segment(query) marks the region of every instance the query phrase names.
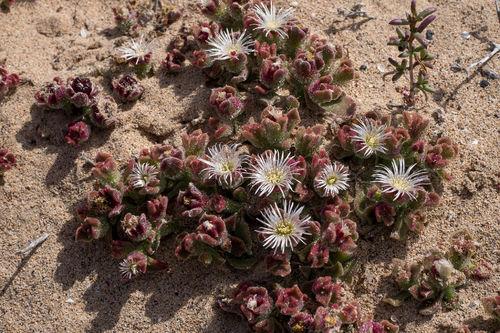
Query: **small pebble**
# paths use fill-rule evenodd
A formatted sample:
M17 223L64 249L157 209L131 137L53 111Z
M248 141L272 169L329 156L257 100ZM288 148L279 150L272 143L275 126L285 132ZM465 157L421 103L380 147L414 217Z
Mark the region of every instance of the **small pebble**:
M463 69L461 65L455 62L455 63L452 64L450 68L451 68L452 72L456 72L455 73L462 71Z
M481 75L487 78L487 79L494 80L498 79L500 76L495 72L489 69L483 68L480 70Z
M366 71L368 67L366 64L363 64L358 68L362 71Z
M432 114L433 117L436 122L436 123L441 124L445 121L444 113L442 109L436 109Z
M471 34L469 32L465 31L461 33L461 37L467 40L471 37Z
M479 141L480 140L475 139L471 141L470 144L473 145L478 145Z
M489 86L491 84L486 80L481 80L479 84L481 86L479 87L485 88Z
M427 30L426 33L426 39L429 40L433 40L434 32L431 30Z
M380 73L384 74L385 72L385 66L383 64L379 64L377 65L377 69Z

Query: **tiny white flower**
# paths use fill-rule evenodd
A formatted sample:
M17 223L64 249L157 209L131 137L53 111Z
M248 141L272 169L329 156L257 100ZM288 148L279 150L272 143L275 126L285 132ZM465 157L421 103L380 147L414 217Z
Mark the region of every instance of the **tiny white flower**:
M139 271L137 267L137 264L127 258L126 257L119 265L119 269L121 274L124 279L130 280L131 278L139 273Z
M455 270L452 264L449 260L443 258L443 259L436 260L434 263L434 266L439 275L443 280L447 280Z
M352 130L355 132L355 135L352 139L352 141L360 146L358 152L363 153L364 157L367 158L377 153L384 153L388 150L384 146L384 141L387 137L389 135L385 132L386 128L385 126L378 126L371 121L366 121L352 126Z
M258 296L254 295L248 299L247 304L247 308L251 310L253 310L257 307L258 303L257 301L257 297Z
M222 186L229 188L237 187L243 180L242 174L243 170L242 165L246 158L238 152L239 144L232 144L228 145L218 144L208 149L208 154L207 159L199 159L203 162L208 165L202 172L209 179L215 179Z
M293 202L284 200L283 209L280 209L276 203L275 204L264 209L262 215L263 219L259 219L257 220L265 225L258 231L265 236L264 243L264 247L274 249L275 253L279 250L284 253L287 248L293 250L294 246L301 242L304 243L304 235L310 234L306 231L308 223L310 220L310 216L300 217L304 207L295 206Z
M157 167L150 165L146 163L139 163L135 163L135 164L129 177L130 184L137 189L146 187L151 181L157 179L158 171Z
M247 174L247 176L250 180L250 185L252 189L256 186L256 194L260 196L271 195L278 188L284 198L286 192L292 189L292 185L295 180L295 175L299 174L295 169L297 162L292 159L291 154L285 155L285 153L275 150L271 153L265 153L257 156L254 164L250 164L250 170Z
M236 56L241 53L246 55L252 52L253 40L247 35L245 30L236 38L232 30L225 30L220 32L216 36L209 39L207 44L211 47L207 51L207 55L214 60L218 60L221 61L230 59Z
M151 52L151 43L147 43L141 36L139 39L132 39L128 41L125 45L117 49L121 56L125 61L135 60L135 63L144 62L146 58Z
M321 192L324 197L333 197L339 194L340 191L345 191L348 187L349 175L349 171L347 167L339 163L335 163L333 164L327 164L318 174L315 179L314 184L317 190Z
M406 169L404 159L397 160L392 160L391 168L384 166L379 167L374 176L374 182L381 185L383 193L396 193L394 200L397 200L399 197L406 196L413 200L415 199L415 193L420 187L429 183L429 178L425 170L414 170L416 163L407 168Z
M292 8L286 9L287 10L281 8L277 9L272 2L268 8L263 2L254 6L254 9L257 20L255 28L256 30L260 30L264 33L267 38L270 33L277 34L281 38L286 38L287 34L285 28L288 22L290 22L293 17L294 11Z

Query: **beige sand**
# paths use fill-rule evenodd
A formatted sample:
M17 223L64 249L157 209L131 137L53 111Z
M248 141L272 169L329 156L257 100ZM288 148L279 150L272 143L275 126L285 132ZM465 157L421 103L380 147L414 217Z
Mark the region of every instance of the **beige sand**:
M34 85L25 85L0 105L0 146L10 147L19 159L18 167L6 175L6 185L0 188L0 332L152 331L157 332L245 332L246 328L236 317L221 313L214 305L214 297L226 286L245 278L224 268L204 268L195 263L179 263L171 256L171 246L163 255L171 260L172 274L149 274L127 284L121 284L116 262L108 255L110 247L100 242L88 245L73 242L73 235L76 225L72 217L73 207L90 187L89 171L80 155L93 157L98 150L109 151L122 160L158 139L178 142L178 135L188 121L195 118L207 108L208 89L203 86L203 77L195 70L189 70L178 76L159 80L155 77L143 81L146 91L144 98L133 107L119 113L120 125L109 136L98 132L79 150L64 144L61 132L66 119L54 113L41 112L32 106L35 89L56 75L63 76L91 73L95 66L104 66L116 40L106 38L102 31L114 27L111 7L120 1L106 0L38 0L19 2L9 14L0 14L0 58L7 58L8 68L31 80ZM365 267L362 280L356 289L361 303L379 319L390 317L398 322L405 332L441 332L445 325L467 322L477 329L493 329L492 322L483 322L484 314L478 299L496 292L500 285L498 273L488 282L473 282L459 292L460 302L457 309L428 318L417 315L414 304L408 304L394 311L379 302L391 286L385 277L391 257L414 259L433 247L445 249L453 232L466 228L483 243L482 254L492 262L498 262L500 238L498 180L499 166L498 129L500 112L499 81L490 80L490 86L484 89L479 86L481 74L466 82L464 72L453 73L450 68L453 62L467 66L487 53L488 41L500 42L500 30L493 0L432 0L439 9L439 19L432 28L435 34L431 50L438 55L431 82L444 93L440 102L432 101L420 111L428 116L440 108L444 115L444 124L432 122L430 133L444 132L460 144L460 156L451 166L454 180L446 185L442 206L429 214L429 225L420 237L412 240L406 246L385 240L383 233L377 231L372 241L360 240L360 258ZM350 19L332 26L333 21L341 19L336 10L349 8L357 2L350 0L295 1L299 17L316 30L329 36L332 41L346 45L356 66L366 64L368 68L350 89L364 111L381 110L388 112L387 104L400 102L392 82L383 82L380 71L392 49L385 45L392 29L385 22L407 8L407 1L364 0L366 11L375 18L357 29L349 29ZM190 24L198 19L192 1L174 1L178 5L185 8L184 17L155 42L155 62L162 60L164 47L182 24ZM28 261L24 261L14 252L46 231L51 236ZM498 57L487 64L490 69L500 72ZM460 35L463 31L477 32L467 40ZM91 33L85 40L79 34L84 27ZM348 29L336 32L331 27Z

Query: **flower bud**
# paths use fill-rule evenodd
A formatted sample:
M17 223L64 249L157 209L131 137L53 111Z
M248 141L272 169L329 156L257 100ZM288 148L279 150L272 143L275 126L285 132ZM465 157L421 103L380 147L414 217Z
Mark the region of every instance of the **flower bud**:
M344 294L344 291L340 283L333 283L331 276L325 276L323 277L318 277L314 282L312 288L312 292L314 293L316 301L325 306L327 306L331 303L336 303L340 302Z
M66 90L66 94L69 100L75 107L80 108L88 107L96 103L96 99L99 92L99 89L93 84L91 80L87 78L76 77L74 78L69 78L67 81Z
M37 105L44 108L57 109L63 108L66 97L66 87L64 81L60 78L57 77L53 79L53 82L48 82L43 85L42 88L35 93L35 97Z
M141 97L144 92L144 87L139 83L135 77L129 74L126 74L112 80L112 87L115 94L121 101L125 103L129 102L133 102L137 100Z
M101 222L98 218L87 217L81 224L77 229L75 235L76 240L81 241L89 241L96 240L105 236L109 228L108 222Z
M175 73L179 72L183 69L184 65L185 60L186 62L186 57L183 53L176 49L171 50L173 51L167 52L166 58L162 61L161 65L164 70L168 73Z
M151 225L144 213L139 216L132 215L131 213L127 213L121 222L121 226L126 235L133 241L139 242L144 240L150 236L151 229Z
M67 132L65 136L65 139L68 144L73 145L78 145L88 140L90 135L90 128L85 122L81 121L73 123L70 123L68 126Z
M182 145L184 149L185 156L202 156L204 153L208 143L209 138L207 134L198 129L190 133L184 133L181 135Z
M294 287L288 288L282 288L277 291L276 307L280 310L280 313L284 315L289 316L299 313L303 309L304 305L308 298L305 294L304 295L297 285L292 286Z
M243 110L244 106L243 101L239 98L237 94L237 90L233 87L229 86L224 86L226 87L212 89L212 91L209 100L210 105L216 110L221 117L228 120L232 120L239 116Z
M0 148L0 177L2 177L5 172L13 168L16 164L16 159L14 155L8 150L3 148Z
M115 126L117 121L116 116L118 109L116 102L111 98L107 96L100 96L96 104L92 105L88 114L89 120L97 127L105 129L111 128Z
M277 276L283 277L288 276L291 272L291 265L290 261L291 255L290 253L272 253L265 256L265 262L267 271L271 273L272 275Z

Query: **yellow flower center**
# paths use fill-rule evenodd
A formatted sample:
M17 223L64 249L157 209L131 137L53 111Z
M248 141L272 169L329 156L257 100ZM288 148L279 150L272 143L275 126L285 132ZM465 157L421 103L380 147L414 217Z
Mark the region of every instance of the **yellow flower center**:
M398 190L403 191L408 191L411 187L410 183L403 177L394 177L391 181L391 186Z
M271 183L275 185L276 185L282 182L283 181L284 173L280 170L275 169L268 172L266 175L267 180Z
M267 30L271 30L272 31L276 30L280 27L277 21L275 20L271 20L267 22L266 21L266 26Z
M379 141L377 137L375 135L369 134L365 137L365 141L366 145L372 148L377 147L379 145Z
M234 171L234 164L231 162L229 161L227 162L223 164L222 163L221 170L224 172L230 172Z
M276 234L280 235L281 236L289 236L292 234L294 230L294 226L291 221L287 220L281 220L276 226Z
M333 327L337 325L338 320L337 317L331 315L327 315L325 318L325 322L329 327Z
M292 330L293 333L304 333L305 331L305 327L300 323L295 323L297 324L293 325Z
M334 185L337 181L337 177L335 175L331 175L330 178L329 176L326 182L329 185Z

